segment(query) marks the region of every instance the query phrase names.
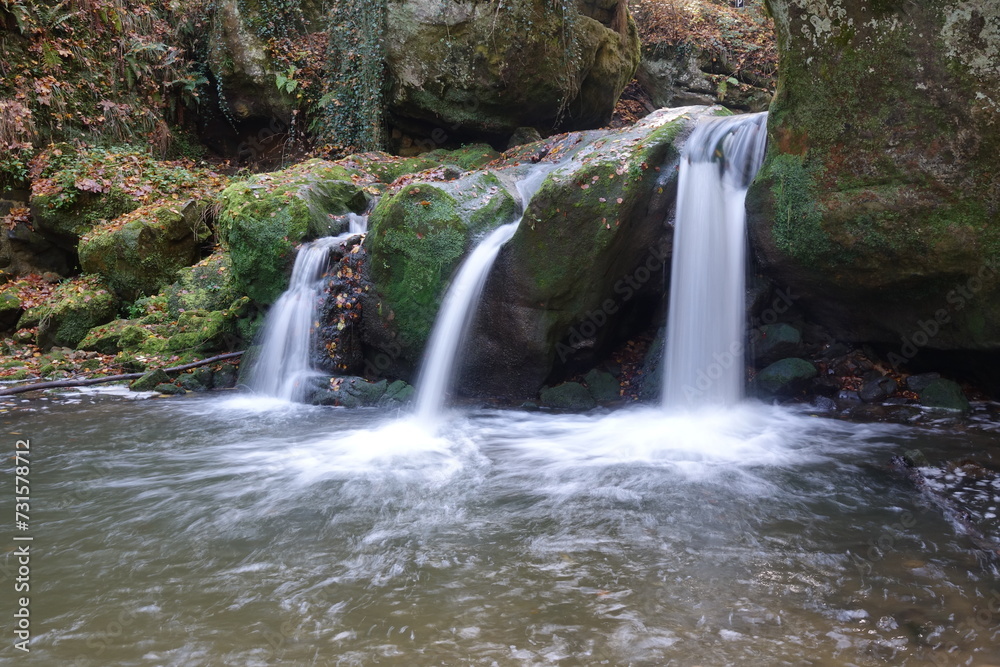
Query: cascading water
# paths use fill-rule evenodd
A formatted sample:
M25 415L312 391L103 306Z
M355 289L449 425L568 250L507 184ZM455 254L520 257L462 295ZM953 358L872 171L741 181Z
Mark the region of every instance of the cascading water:
M321 298L324 284L321 276L328 270L330 251L352 236L367 232L367 216L348 214L348 231L337 236L321 238L302 245L297 254L288 289L281 296L268 313L259 350L251 367L249 386L255 394L291 401L302 401L308 389L308 378L317 374L310 361L311 344L317 305Z
M416 414L421 421L433 422L442 410L461 350L461 344L472 321L489 272L502 246L513 236L521 222L520 218L498 228L485 237L463 263L447 292L430 338L417 385ZM532 197L541 186L547 175L558 167L558 163L541 163L534 166L528 174L515 184L522 203L522 218Z
M745 199L748 188L762 162L766 140L766 113L712 119L699 125L687 141L681 163L673 247L670 300L664 359L663 405L670 408L710 404L731 405L742 399L745 304Z

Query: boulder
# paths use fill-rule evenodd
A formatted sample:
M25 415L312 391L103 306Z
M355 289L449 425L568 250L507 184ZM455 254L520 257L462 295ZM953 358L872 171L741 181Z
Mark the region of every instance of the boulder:
M969 412L970 405L961 388L956 382L939 378L930 382L919 394L920 403L926 407L952 410L964 412Z
M235 289L260 304L269 305L286 289L296 244L309 239L336 233L333 217L350 212L363 213L368 205L368 196L356 181L358 173L324 160L313 159L279 172L257 175L229 186L219 196L218 229L223 246L229 252Z
M593 369L585 375L583 379L586 386L594 400L599 403L604 403L616 401L620 399L621 384L610 372Z
M381 152L358 153L339 160L335 163L351 169L362 171L376 179L380 183L389 184L403 176L430 170L453 168L462 171L477 169L499 158L500 154L487 144L478 143L466 145L452 150L439 149L423 152L416 156L408 157L400 157Z
M22 303L15 290L9 288L6 286L0 290L0 331L10 331L14 329L23 312Z
M363 244L370 256L370 274L376 288L365 306L367 339L380 348L383 341L396 340L401 348L396 356L398 361L411 367L420 359L449 280L460 263L481 235L504 223L514 221L520 205L503 182L493 172L472 172L454 181L414 182L381 199L369 218L370 230Z
M596 402L590 391L580 383L574 382L567 382L556 386L543 388L540 393L540 404L545 407L564 410L579 411L589 410L596 407Z
M909 390L918 393L918 394L925 390L932 382L941 378L941 374L934 372L929 372L916 375L912 375L906 378L906 385Z
M168 374L161 369L157 369L149 372L134 381L130 384L130 390L135 391L152 391L157 390L157 387L164 384L169 384L171 380Z
M213 254L190 267L181 268L177 273L177 280L162 290L170 314L175 317L188 310L198 310L213 311L226 309L242 296L234 283L232 264L229 254L222 250L216 250Z
M676 194L677 163L681 144L698 118L717 110L701 107L656 111L628 129L571 135L547 153L547 160L563 160L562 166L549 175L531 201L515 234L501 251L485 290L460 387L468 393L518 398L533 395L553 371L587 368L599 363L619 337L647 324L663 296L664 272L670 256L670 214Z
M897 346L888 360L895 365L911 359L921 347L940 349L1000 349L1000 177L994 163L1000 151L1000 70L996 66L1000 45L1000 4L965 0L911 3L858 0L767 0L779 35L780 85L770 112L768 154L748 197L749 233L764 270L780 285L795 287L799 306L840 340L881 342Z
M94 351L104 354L114 354L127 350L139 350L143 344L152 334L140 325L138 320L121 319L90 329L87 334L78 344L78 349L89 351Z
M625 0L583 0L554 7L546 0L516 0L499 5L463 2L443 4L434 0L410 0L389 3L384 44L388 79L392 84L387 105L394 123L407 129L416 129L440 143L456 135L493 136L505 140L519 128L528 126L547 131L558 125L570 129L604 126L610 119L617 99L632 77L639 60L639 38Z
M330 379L329 388L324 388L314 393L310 400L311 404L320 405L340 406L348 408L371 407L378 405L387 392L388 384L386 380L375 382L370 382L359 377L341 377ZM399 394L399 387L395 388L395 395Z
M415 387L401 380L397 380L389 384L384 394L380 400L380 405L389 405L387 406L399 405L408 403L413 397L415 393Z
M207 203L190 200L172 205L157 205L141 209L120 219L99 225L81 238L78 249L81 266L85 272L100 275L113 290L127 301L154 294L175 280L179 270L198 261L201 246L211 233L204 221Z
M888 398L898 390L898 384L893 378L882 375L876 371L874 377L866 378L859 392L859 398L866 403L871 403L882 402Z
M800 332L794 327L785 323L778 323L759 327L751 332L751 346L755 365L762 367L784 358L794 357L802 352L802 340Z
M37 326L36 343L44 349L59 346L75 348L93 327L109 322L114 319L120 302L96 277L88 276L63 283L56 288L44 304L27 310L20 318L18 328L28 328Z
M167 382L158 384L152 390L163 395L182 395L186 393L187 389L172 383Z
M798 358L788 358L776 362L761 370L754 379L753 385L759 394L766 397L786 397L794 395L806 387L810 381L818 375L817 369L813 364L806 360Z

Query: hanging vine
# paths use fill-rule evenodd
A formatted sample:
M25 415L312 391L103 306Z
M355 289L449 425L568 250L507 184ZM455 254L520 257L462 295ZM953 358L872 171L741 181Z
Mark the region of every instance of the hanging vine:
M328 70L327 91L319 103L323 110L321 135L329 152L338 155L383 149L386 138L385 109L386 89L384 36L386 31L387 9L386 0L357 0L349 3L338 1L330 11L329 36L327 55Z

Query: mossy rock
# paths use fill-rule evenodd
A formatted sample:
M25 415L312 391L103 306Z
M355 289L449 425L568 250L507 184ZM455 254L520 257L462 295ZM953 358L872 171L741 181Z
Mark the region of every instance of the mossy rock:
M161 369L157 369L149 372L132 382L129 387L131 391L153 391L158 385L171 383L169 375Z
M161 293L166 299L168 311L174 318L186 310L225 310L236 300L243 296L236 287L232 269L232 262L228 253L218 249L216 252L192 266L181 269L175 282L163 289Z
M415 394L416 388L402 380L396 380L388 385L384 394L380 400L380 405L398 405L407 403L412 399Z
M456 149L436 149L420 155L423 159L433 160L445 165L454 165L465 171L475 170L485 166L501 157L500 153L493 149L489 144L476 143L462 146Z
M97 147L79 149L69 144L50 147L44 154L40 173L34 178L30 203L33 225L41 234L57 245L72 249L79 238L101 222L111 221L140 207L153 187L162 196L195 190L207 179L219 177L208 170L190 167L182 163L161 161L152 157L147 149L125 146L110 149Z
M517 128L527 126L550 129L560 124L570 130L604 125L609 121L618 98L639 64L640 46L636 26L627 13L627 4L593 0L567 4L560 9L540 0L515 0L504 5L501 16L490 3L471 3L453 12L441 12L439 5L427 0L388 3L385 43L387 73L394 83L387 103L393 117L407 126L426 126L431 139L440 143L457 131L507 139Z
M920 347L939 349L1000 349L1000 185L995 164L1000 148L1000 72L995 63L1000 47L1000 8L994 3L971 4L962 0L916 3L840 0L836 3L769 1L778 35L780 84L770 111L768 154L747 199L749 233L765 273L797 294L799 304L840 341L877 342L898 346L895 363L912 358Z
M543 143L545 157L538 163L555 162L562 165L548 176L531 201L516 232L500 253L480 306L480 324L467 348L468 358L460 387L464 391L518 398L535 394L555 368L594 366L622 335L631 335L631 314L642 300L659 301L671 239L664 226L674 203L680 143L701 116L714 113L710 106L658 111L628 129L570 135L562 143ZM525 146L507 154L502 165L537 152L539 146ZM523 165L515 173L523 175L527 166Z
M192 264L198 259L201 245L212 233L204 221L207 203L190 200L173 206L165 205L142 210L149 212L139 216L128 216L128 222L114 221L96 228L82 238L78 247L81 266L86 272L102 276L109 286L125 299L131 301L141 296L153 294L174 281L179 270Z
M153 390L162 395L182 395L186 393L186 389L173 383L165 382L156 385Z
M451 165L462 171L468 171L480 168L499 158L500 154L487 144L469 144L456 149L436 149L410 157L400 157L381 152L360 153L338 160L337 164L369 174L383 184L389 184L404 176Z
M124 350L135 350L140 349L145 340L152 336L148 330L139 325L137 320L123 319L92 328L78 344L78 349L89 351L94 351L104 354L116 354Z
M153 327L154 335L148 338L139 345L138 350L147 355L173 355L183 353L203 353L231 349L238 340L237 321L240 315L240 308L231 308L224 311L189 311L181 314L175 324L169 324Z
M797 329L786 323L777 323L762 326L751 333L751 346L755 364L759 367L763 367L783 358L793 357L801 353L802 343L801 334Z
M584 383L597 403L604 403L616 401L621 398L620 394L621 388L620 382L610 372L593 369L584 376Z
M347 408L372 407L378 405L387 392L388 384L386 380L375 382L370 382L359 377L345 377L343 378L335 378L329 389L324 388L314 394L309 401L316 405L340 406Z
M63 245L71 245L100 222L114 219L140 207L140 202L120 191L112 191L104 194L81 192L75 196L71 203L63 203L60 195L54 194L35 195L31 199L32 220L36 228L48 239Z
M811 362L798 358L786 358L778 361L761 370L754 379L754 386L758 393L765 397L786 397L794 395L806 387L807 383L818 375L818 370Z
M454 181L442 183L413 183L382 199L370 216L370 231L364 243L371 259L371 275L381 300L377 310L385 325L398 333L404 356L414 361L419 358L430 332L446 287L454 272L479 235L516 218L520 205L493 172L475 172Z
M958 411L966 413L970 411L970 403L957 383L945 379L939 378L931 381L919 394L920 403L926 407Z
M368 197L361 186L353 180L357 173L330 162L313 159L280 172L257 175L229 186L218 196L221 208L218 218L218 229L223 246L230 253L234 284L238 290L260 304L270 304L286 289L295 246L304 240L336 233L334 217L351 212L363 213L368 205Z
M19 328L38 326L36 343L44 349L59 346L75 348L93 327L109 322L115 318L119 304L118 298L112 293L95 277L84 277L61 284L54 290L45 304L30 309L23 314L18 324Z
M370 152L351 155L336 162L340 165L365 172L382 184L388 184L392 183L402 176L412 174L439 167L441 163L437 160L423 156L401 157L382 152Z
M5 285L0 291L0 331L12 331L17 324L23 312L22 304L20 299L17 295L16 291Z
M544 407L573 411L584 411L596 407L596 402L590 391L580 383L574 382L567 382L556 386L543 388L540 393L540 404Z

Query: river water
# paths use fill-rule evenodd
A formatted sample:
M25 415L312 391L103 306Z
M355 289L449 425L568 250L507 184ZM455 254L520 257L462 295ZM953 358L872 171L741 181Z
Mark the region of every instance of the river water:
M994 566L914 488L885 471L888 457L909 449L958 454L996 444L996 433L982 428L960 433L927 427L851 423L754 403L686 414L636 408L580 416L485 410L454 412L435 435L398 412L279 406L231 394L138 401L94 393L39 400L8 400L1 416L7 439L30 438L32 457L32 645L28 656L13 650L11 580L3 581L1 663L24 665L679 665L1000 665L1000 583Z

